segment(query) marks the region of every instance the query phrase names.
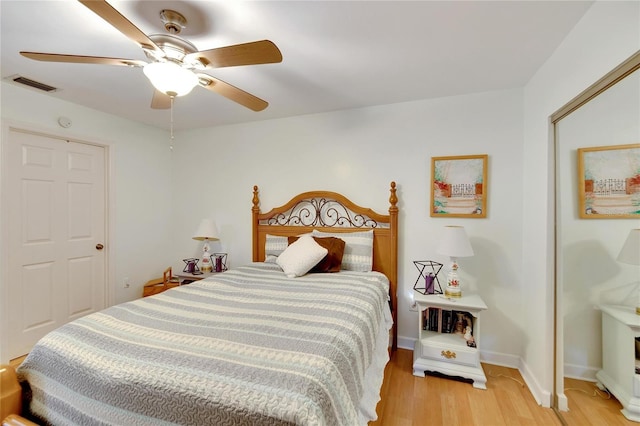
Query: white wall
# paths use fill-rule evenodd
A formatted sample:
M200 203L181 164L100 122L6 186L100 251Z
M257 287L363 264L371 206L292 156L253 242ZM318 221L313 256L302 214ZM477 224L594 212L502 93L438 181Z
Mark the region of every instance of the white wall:
M479 345L483 355L501 363L517 364L522 346L523 326L521 319L522 276L520 272L522 219L522 90L496 92L404 103L182 132L176 135L174 154L174 205L179 206L175 216L174 258L198 256L200 244L190 238L202 217L214 217L220 229L221 240L213 249L228 252L231 266L251 261L251 202L253 185L259 185L263 211L283 204L297 193L319 189L343 193L357 203L384 213L388 210L389 182L397 181L400 213L399 270L399 343L411 349L417 334L417 314L407 309L418 272L412 260L435 260L446 264L448 260L434 252L443 225L460 224L465 226L477 255L461 260L465 291L480 293L490 309L483 316L482 338ZM429 217L430 157L488 153L488 214L486 219L446 219Z
M165 267L172 262L171 254L171 180L170 155L167 132L56 99L50 96L2 82L1 89L1 117L4 131L8 125L108 146L110 159L109 204L109 237L105 244L108 254L108 277L114 304L141 297L143 284L151 278L160 276ZM73 123L71 128L63 129L56 124L59 116L69 117ZM0 294L6 295L6 284L3 273L0 277ZM4 318L3 305L7 301L4 296L0 305L0 319ZM122 285L125 277L129 277L131 285L127 290ZM11 206L0 205L0 211ZM6 253L0 258L6 263ZM6 141L0 141L0 149Z
M524 106L524 174L523 245L523 264L524 290L521 296L524 303L523 318L526 324L523 352L530 385L537 399L545 405L549 405L553 383L553 370L554 261L553 238L554 221L553 216L553 152L550 133L549 116L558 109L630 56L640 48L640 2L596 2L561 45L525 87Z

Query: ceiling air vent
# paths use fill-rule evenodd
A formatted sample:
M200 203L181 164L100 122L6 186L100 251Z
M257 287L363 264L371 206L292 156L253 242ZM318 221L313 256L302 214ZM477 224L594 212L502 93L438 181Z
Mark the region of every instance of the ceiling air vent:
M22 76L13 76L9 78L15 83L28 86L42 91L49 92L53 92L58 90L57 88Z

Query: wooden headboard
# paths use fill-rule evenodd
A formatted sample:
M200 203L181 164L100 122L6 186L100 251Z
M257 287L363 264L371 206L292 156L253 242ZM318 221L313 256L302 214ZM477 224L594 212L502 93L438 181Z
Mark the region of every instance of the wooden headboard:
M396 183L390 182L389 210L387 215L377 213L371 209L359 206L340 194L328 191L310 191L294 196L288 203L261 214L258 186L253 186L252 230L253 262L264 261L266 235L296 236L317 229L328 232L352 232L365 229L372 229L374 233L373 256L373 269L386 275L390 283L390 292L393 320L392 350L397 349L397 322L398 218Z

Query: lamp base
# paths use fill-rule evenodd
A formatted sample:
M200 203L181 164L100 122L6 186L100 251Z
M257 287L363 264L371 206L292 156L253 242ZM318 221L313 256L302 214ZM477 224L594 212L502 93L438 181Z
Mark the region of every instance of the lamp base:
M213 271L213 266L211 261L211 257L207 251L201 260L201 263L200 270L205 273L209 273Z
M209 252L210 247L207 239L205 239L203 247L203 254L201 260L200 270L205 273L209 273L213 271L213 267L211 259L211 255Z
M458 298L462 297L462 293L461 289L460 282L457 272L459 268L456 261L453 257L451 260L452 262L451 266L450 271L447 276L447 285L445 289L445 296L452 298Z
M445 297L454 298L458 298L462 297L462 292L459 286L457 287L447 286L445 289Z

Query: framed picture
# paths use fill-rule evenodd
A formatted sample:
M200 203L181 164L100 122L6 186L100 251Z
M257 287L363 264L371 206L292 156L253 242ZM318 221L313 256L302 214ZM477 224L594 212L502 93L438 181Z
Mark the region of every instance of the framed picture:
M432 157L431 172L431 202L430 217L453 217L486 218L487 192L487 155L469 155L467 156L439 157Z
M640 218L640 144L631 144L629 145L622 145L582 148L578 149L578 169L579 217L584 218Z

